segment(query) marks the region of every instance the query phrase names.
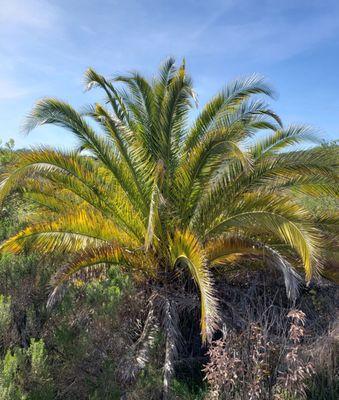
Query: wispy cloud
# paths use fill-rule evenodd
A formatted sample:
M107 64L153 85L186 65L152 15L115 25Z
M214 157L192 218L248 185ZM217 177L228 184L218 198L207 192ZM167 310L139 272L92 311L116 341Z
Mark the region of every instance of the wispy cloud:
M0 64L0 72L1 76L0 85L0 101L22 98L34 93L37 82L30 82L30 74L33 70L36 74L43 72L50 72L53 67L49 65L49 60L41 58L37 59L36 54L54 37L60 34L62 25L61 20L62 12L58 7L48 0L9 0L2 2L0 9L0 56L2 60Z
M1 30L10 28L16 30L26 28L32 29L40 31L54 29L57 25L59 14L59 9L52 3L45 0L10 0L2 2L0 9L0 23L2 27Z
M23 88L22 85L19 85L12 81L6 80L0 78L0 101L9 100L19 99L26 96L30 94L31 90L27 88Z
M320 44L325 40L329 39L339 32L339 10L335 13L328 12L318 15L303 16L299 19L293 20L282 12L278 15L274 12L269 11L263 14L259 14L256 18L246 21L228 21L222 12L200 30L193 35L187 49L191 54L225 56L231 59L246 57L247 61L260 61L271 64L291 57Z

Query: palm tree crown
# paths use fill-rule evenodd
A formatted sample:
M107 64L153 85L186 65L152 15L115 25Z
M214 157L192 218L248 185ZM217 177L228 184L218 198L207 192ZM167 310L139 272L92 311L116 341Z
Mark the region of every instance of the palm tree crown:
M168 349L174 349L177 331L174 293L190 275L194 280L200 297L202 341L210 340L222 317L213 280L213 271L246 257L261 258L267 265L280 269L284 277L288 295L293 298L297 295L299 276L295 269L303 266L308 281L317 270L322 249L322 225L299 204L298 197L300 193L333 195L335 190L336 175L332 165L319 151L305 150L287 152L286 147L317 138L308 126L283 126L278 116L268 107L263 98L274 94L263 79L255 75L229 84L205 105L193 122L189 114L197 99L184 63L177 68L172 58L161 66L159 74L150 81L136 72L108 80L91 69L85 72L86 89L97 87L104 91L105 102L88 107L80 113L64 102L53 98L46 98L36 103L25 124L26 132L44 123L58 125L71 132L78 140L78 148L70 152L44 147L18 153L2 180L0 196L2 200L14 189L20 188L24 196L39 206L38 220L2 244L1 250L17 253L27 249L46 252L60 251L69 254L69 261L60 268L52 279L53 290L49 299L50 306L67 285L86 271L99 270L108 265L116 265L146 287L154 301L157 296L162 299L161 323L167 338ZM165 387L168 383L174 353L166 350ZM257 132L264 130L268 133L264 138L253 139Z

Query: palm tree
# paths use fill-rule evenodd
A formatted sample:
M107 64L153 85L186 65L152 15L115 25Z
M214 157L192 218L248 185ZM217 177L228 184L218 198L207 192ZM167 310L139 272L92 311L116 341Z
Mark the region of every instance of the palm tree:
M186 284L191 278L195 282L200 301L202 343L210 342L222 319L213 278L214 271L222 266L225 274L228 265L236 260L259 258L269 267L278 268L284 276L288 297L296 299L300 277L296 270L303 266L307 282L319 270L322 247L322 227L300 204L297 197L300 193L333 195L335 191L336 173L331 162L323 158L323 153L310 150L287 152L286 147L317 138L309 127L299 126L283 127L281 120L267 105L263 98L274 94L263 79L255 75L229 84L206 104L194 120L190 113L197 100L184 62L177 68L173 59L169 59L161 67L158 76L149 81L138 73L132 73L109 80L89 68L85 74L86 88L102 88L105 98L104 104L96 103L79 113L65 102L52 98L39 100L26 120L25 128L27 132L40 125L53 124L64 128L78 139L78 147L71 152L44 147L18 153L1 180L1 201L12 191L19 188L24 196L38 205L40 211L38 220L2 244L1 251L15 253L30 250L46 253L57 251L69 254L68 261L53 275L48 305L52 306L69 284L87 271L102 270L108 265L113 265L130 275L149 295L149 310L142 335L135 348L136 367L129 370L130 374L136 374L145 364L149 343L157 327L162 330L166 339L163 386L164 398L167 397L179 340L179 303L183 290L190 291L192 286ZM255 134L265 130L268 135L255 140Z

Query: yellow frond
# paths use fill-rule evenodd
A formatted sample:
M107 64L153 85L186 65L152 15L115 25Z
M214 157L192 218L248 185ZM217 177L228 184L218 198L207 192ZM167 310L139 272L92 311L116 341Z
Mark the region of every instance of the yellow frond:
M206 340L210 341L212 339L212 335L218 325L219 319L217 301L215 296L211 274L207 267L207 260L204 252L196 237L189 231L184 232L176 231L173 240L171 240L170 249L171 259L173 267L178 268L183 265L186 265L189 269L200 293L201 303L201 331L202 339L205 343Z

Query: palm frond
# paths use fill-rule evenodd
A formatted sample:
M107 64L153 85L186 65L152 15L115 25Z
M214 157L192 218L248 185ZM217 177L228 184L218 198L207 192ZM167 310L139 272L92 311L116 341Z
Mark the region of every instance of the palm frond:
M257 75L253 75L247 78L236 80L228 85L224 90L213 98L204 108L194 123L186 139L185 144L184 151L187 152L211 129L213 129L214 125L218 120L221 114L227 110L231 110L247 99L252 95L262 95L273 96L274 94L273 90L265 83L263 78Z
M292 266L286 258L282 257L280 253L268 245L245 237L230 235L223 235L220 237L210 241L206 244L206 255L211 265L216 267L229 264L227 263L233 262L237 259L245 257L247 261L252 257L255 259L261 259L266 265L277 269L283 274L287 297L293 301L297 299L301 277Z
M120 121L129 120L129 114L127 109L118 91L112 84L112 83L107 80L101 75L91 68L89 68L85 71L84 78L84 82L86 90L90 90L95 87L98 87L104 90L113 109L117 117Z
M178 350L177 348L179 332L179 316L174 302L173 302L168 298L164 298L163 303L162 311L162 315L163 325L166 337L165 353L163 381L163 394L165 399L168 396L170 388L170 382L172 377L174 373L174 362L178 355Z
M141 246L134 238L129 236L115 225L112 221L108 220L102 215L89 209L84 208L76 211L70 214L67 214L54 221L37 224L26 228L0 245L0 251L4 252L19 253L27 249L36 250L42 253L48 253L56 251L76 252L89 247L100 246L106 243L121 243L134 247Z
M131 347L128 352L127 356L120 361L117 370L117 374L120 382L124 384L130 384L136 380L141 372L146 366L149 360L152 348L156 339L156 335L159 330L159 324L157 314L156 316L154 301L156 296L152 295L148 302L148 313L140 336L136 342Z
M252 211L235 215L223 220L214 227L207 233L207 237L212 237L215 235L220 234L229 230L239 230L248 234L265 234L269 233L280 239L292 247L298 253L302 260L305 269L306 279L309 281L319 266L317 259L318 255L317 249L320 247L321 239L316 229L300 223L292 221L281 215L265 211Z
M318 135L312 127L303 125L293 125L283 129L275 130L273 134L268 136L263 139L256 142L250 149L250 151L255 159L259 159L265 157L271 156L282 150L287 147L290 146L306 142L321 144L321 141Z
M69 282L72 277L76 276L81 270L95 267L103 268L109 265L115 265L127 273L133 272L143 274L150 277L154 271L154 261L149 254L147 259L143 253L134 251L127 250L118 245L110 244L105 244L101 246L91 247L81 251L75 255L71 261L62 266L52 278L51 285L54 288L48 301L48 306L53 306L53 299L60 289L64 290L65 285Z
M180 231L176 231L176 232L170 246L172 265L177 268L180 266L184 266L188 267L194 279L196 284L199 289L201 301L201 332L203 342L212 340L212 335L218 325L219 319L217 301L214 290L212 278L206 264L207 260L203 250L197 239L192 233L188 232L181 233Z

